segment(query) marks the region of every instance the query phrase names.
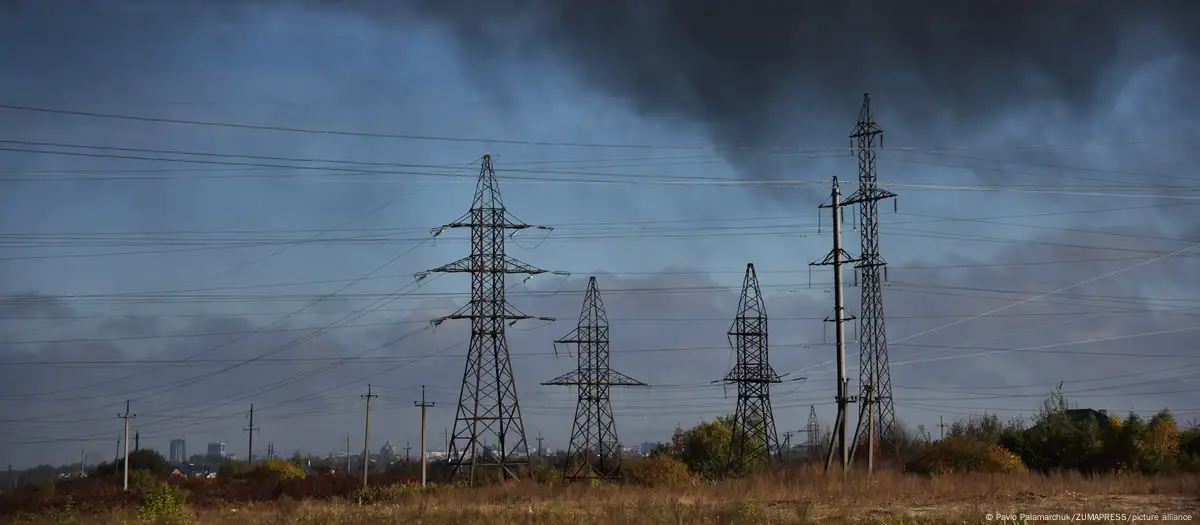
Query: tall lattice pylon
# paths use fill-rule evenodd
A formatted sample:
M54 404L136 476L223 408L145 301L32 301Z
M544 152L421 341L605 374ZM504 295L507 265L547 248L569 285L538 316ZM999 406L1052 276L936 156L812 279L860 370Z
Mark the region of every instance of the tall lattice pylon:
M879 188L877 184L875 144L877 137L881 147L883 130L874 122L869 93L864 95L857 124L850 137L858 159L859 189L845 201L844 205L859 205L861 228L861 248L857 265L861 278L861 296L859 322L860 378L860 416L850 453L851 459L865 433L868 440L868 469L873 468L873 455L878 446L874 438L891 451L897 446L894 408L893 404L882 295L882 278L885 274L886 261L880 256L878 206L879 201L896 197L895 193Z
M577 369L542 384L577 386L579 390L576 415L563 474L564 479L597 478L616 481L620 474L620 447L610 402L610 386L649 386L610 368L609 326L604 305L594 276L589 279L578 324L572 332L555 342L576 345Z
M805 431L807 436L807 446L809 454L816 458L821 445L820 438L820 427L815 408L815 406L810 406L810 411Z
M524 319L554 320L551 318L525 315L507 302L505 277L509 274L526 274L530 276L548 272L514 259L505 253L505 232L531 228L546 229L550 228L525 224L505 210L490 155L484 155L471 209L456 221L432 230L435 236L450 228L470 228L472 252L465 258L418 275L419 279L432 272L471 274L471 301L452 314L431 321L435 326L448 319L471 319L471 334L457 411L448 453L451 466L451 479L468 479L474 483L477 467L499 468L504 479L517 477L519 466L528 462L528 446L513 375L505 329L507 324Z
M753 264L748 263L738 307L738 313L727 335L736 354L736 365L722 381L736 384L738 389L728 468L730 473L739 474L770 463L772 458L779 449L769 392L770 384L782 382L771 366L768 357L768 326L765 305Z

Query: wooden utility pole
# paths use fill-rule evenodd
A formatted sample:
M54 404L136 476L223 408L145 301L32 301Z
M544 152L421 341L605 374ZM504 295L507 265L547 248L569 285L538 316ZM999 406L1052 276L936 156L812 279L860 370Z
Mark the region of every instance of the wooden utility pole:
M938 426L940 430L939 436L939 440L944 439L945 424L944 423L943 416L939 415L939 424Z
M346 438L346 454L347 458L346 461L346 471L348 475L352 475L351 455L351 451L350 444L351 438L349 433Z
M129 421L131 419L136 418L136 414L130 414L130 401L127 400L125 414L118 414L118 418L124 419L124 440L123 438L125 456L124 457L123 490L128 492L129 486L129 445L128 441Z
M422 384L421 391L422 393L420 402L414 402L414 405L421 408L420 439L421 471L421 481L422 487L426 487L427 477L427 460L426 437L426 409L434 406L434 402L426 402L425 393L425 386Z
M366 400L366 409L364 431L364 438L363 459L364 463L363 470L363 478L362 482L364 489L368 483L369 461L369 435L370 409L371 399L379 396L372 393L371 386L369 383L367 394L360 396Z

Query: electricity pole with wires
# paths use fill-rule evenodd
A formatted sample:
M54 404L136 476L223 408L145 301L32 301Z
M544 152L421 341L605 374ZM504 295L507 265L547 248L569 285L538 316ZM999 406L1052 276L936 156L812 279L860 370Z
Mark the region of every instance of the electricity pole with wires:
M730 447L728 469L731 473L742 474L753 468L771 464L772 452L779 448L769 391L770 384L782 382L769 363L768 325L765 304L753 263L747 265L737 315L727 335L737 355L736 365L722 381L738 385L737 401Z
M826 473L832 464L835 451L837 451L843 474L849 469L848 412L848 405L856 400L849 395L848 379L846 374L845 335L845 322L854 318L846 314L844 306L842 265L856 260L842 248L841 229L843 218L842 209L845 204L841 199L840 189L837 177L832 178L831 203L819 206L823 208L830 208L832 212L833 248L821 261L811 263L810 266L832 266L834 275L833 281L835 304L832 318L826 318L825 322L835 322L835 345L837 369L837 380L835 400L837 404L837 413L825 464Z
M563 476L566 481L594 477L612 482L619 478L621 452L611 405L610 390L612 386L650 386L610 369L609 325L605 308L594 276L589 278L578 323L573 331L554 343L576 344L577 368L542 385L578 386L577 408ZM541 441L539 432L539 449Z
M368 475L370 463L369 458L369 435L370 411L371 399L379 397L372 393L371 385L368 383L368 392L360 397L366 400L366 405L364 431L363 461L364 463L362 484L365 489L368 483Z
M118 414L118 418L124 419L124 439L121 441L125 444L124 457L123 480L123 490L128 492L129 488L129 443L128 445L129 423L130 419L136 418L136 414L130 414L130 401L127 400L125 414Z
M858 156L859 189L846 200L843 205L859 205L861 248L857 267L861 275L861 293L859 326L860 370L860 396L863 401L859 411L859 420L850 451L851 461L865 429L867 434L868 473L873 471L877 435L894 455L899 444L897 439L882 296L882 281L886 279L886 261L880 256L878 206L879 201L894 198L896 194L877 187L875 141L878 136L881 148L883 130L874 122L869 94L864 94L858 121L851 135L852 147Z
M426 402L425 391L425 385L421 386L421 401L413 404L421 408L421 419L420 430L421 434L420 441L421 467L421 481L422 487L426 487L427 473L427 461L428 455L426 447L426 413L427 409L432 407L436 404L432 402Z
M945 428L946 426L944 422L943 416L939 415L939 425L938 423L939 431L939 440L944 439L945 433Z
M248 464L252 466L254 461L253 450L253 437L255 432L259 431L259 428L254 425L254 406L252 403L248 414L249 422L249 426L243 430L248 433Z
M508 212L503 202L490 155L484 155L471 208L467 213L453 222L432 230L434 237L451 228L470 228L472 252L465 258L417 275L418 281L430 273L467 273L471 275L471 300L452 314L430 321L434 327L449 319L470 319L472 328L453 431L448 450L452 479L466 477L474 483L476 466L498 468L503 479L516 478L517 466L528 463L529 452L515 384L505 327L522 319L555 320L551 318L526 315L507 302L505 277L509 274L527 274L526 280L548 271L521 262L505 253L505 243L508 233L531 228L553 230L549 227L525 224ZM482 442L495 435L497 446L496 454L481 454Z

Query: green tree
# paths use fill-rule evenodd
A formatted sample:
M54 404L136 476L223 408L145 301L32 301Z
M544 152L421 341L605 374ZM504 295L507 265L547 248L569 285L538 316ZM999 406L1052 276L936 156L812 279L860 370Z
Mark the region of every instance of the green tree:
M685 431L677 427L672 441L678 458L692 471L707 479L718 479L726 470L732 435L728 421L729 418L717 417L713 421L701 423L691 429Z
M1139 448L1143 470L1149 473L1159 473L1169 469L1175 465L1180 448L1180 437L1176 421L1169 411L1163 410L1153 417L1142 434Z
M240 479L248 477L253 469L249 463L245 461L235 460L227 460L218 468L217 476L226 479Z
M169 474L172 468L166 458L156 451L148 448L129 452L129 468L131 472L145 470L155 476L164 476ZM98 465L94 471L95 474L101 476L118 475L122 473L124 468L124 458L120 458L115 464L106 462Z

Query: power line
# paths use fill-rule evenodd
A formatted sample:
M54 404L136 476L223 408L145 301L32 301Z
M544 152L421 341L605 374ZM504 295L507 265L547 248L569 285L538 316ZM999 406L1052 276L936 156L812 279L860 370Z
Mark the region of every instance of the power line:
M610 144L521 140L489 138L473 138L407 134L358 132L322 129L166 118L63 109L11 104L0 104L0 109L36 113L143 122L264 131L270 131L368 138L382 138L412 140L544 146L631 149L660 149L755 152L778 154L819 151L846 152L845 147L759 147L737 146L732 147L629 144ZM1135 141L1131 140L1111 141L1082 142L1067 144L1035 143L963 147L911 147L891 148L901 150L948 150L998 148L1051 148L1089 146L1135 145L1158 142L1163 143L1180 142L1176 140Z
M297 245L289 245L247 262L239 264L211 276L200 279L182 287L167 292L167 294L182 292L243 269L291 250ZM420 191L429 185L425 185L403 194L335 226L332 230L337 230L381 211ZM48 328L72 324L73 323L55 323L51 326L39 327L0 335L5 338ZM318 231L309 239L316 239L328 232ZM117 308L105 313L111 314L121 310L121 308Z

